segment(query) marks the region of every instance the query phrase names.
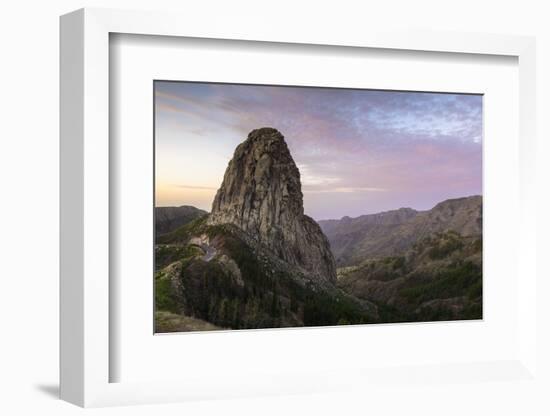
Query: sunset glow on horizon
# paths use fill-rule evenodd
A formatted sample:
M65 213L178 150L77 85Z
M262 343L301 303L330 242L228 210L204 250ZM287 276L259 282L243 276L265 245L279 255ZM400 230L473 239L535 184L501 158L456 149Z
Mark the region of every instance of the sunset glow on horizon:
M482 193L482 95L382 91L349 89L245 85L155 81L155 192L156 206L190 205L209 211L216 192L222 181L225 170L238 144L245 140L249 132L260 127L274 127L283 134L296 164L300 170L305 212L316 220L356 216L406 207L422 210L429 209L442 200Z

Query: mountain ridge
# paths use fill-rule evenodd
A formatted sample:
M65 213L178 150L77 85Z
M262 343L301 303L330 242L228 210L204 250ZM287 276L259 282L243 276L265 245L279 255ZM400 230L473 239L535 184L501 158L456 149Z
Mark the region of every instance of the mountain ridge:
M436 232L450 230L458 232L463 235L480 235L482 231L482 197L478 195L449 199L437 203L431 210L419 211L409 208L402 208L375 214L369 214L353 218L345 217L339 220L323 220L318 222L329 241L333 254L339 267L357 264L366 259L401 254L411 247L414 242L421 238Z
M179 206L155 207L155 236L157 236L168 233L202 216L207 214L207 212L201 209L188 205L183 205Z

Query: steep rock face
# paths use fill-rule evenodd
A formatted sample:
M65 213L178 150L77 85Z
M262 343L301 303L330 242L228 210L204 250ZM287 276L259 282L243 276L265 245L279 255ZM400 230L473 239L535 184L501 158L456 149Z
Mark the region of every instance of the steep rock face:
M316 222L303 213L303 199L299 171L292 157L282 134L271 128L261 128L251 132L246 140L238 146L226 170L222 184L216 195L208 221L208 225L233 224L254 238L257 243L269 248L276 255L290 264L297 266L322 281L334 282L336 278L335 262L327 239Z

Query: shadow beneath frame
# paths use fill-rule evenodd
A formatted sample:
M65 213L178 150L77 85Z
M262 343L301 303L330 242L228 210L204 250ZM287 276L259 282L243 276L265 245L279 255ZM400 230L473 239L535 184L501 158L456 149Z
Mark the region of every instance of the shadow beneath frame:
M39 391L45 395L57 400L59 397L60 392L59 389L59 385L57 384L37 384L39 385L35 385L35 389Z

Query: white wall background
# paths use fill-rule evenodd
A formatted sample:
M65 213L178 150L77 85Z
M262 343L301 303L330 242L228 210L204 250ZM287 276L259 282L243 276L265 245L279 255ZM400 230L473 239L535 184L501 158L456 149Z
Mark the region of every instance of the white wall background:
M0 11L0 75L0 171L2 198L0 205L0 313L2 328L0 347L0 413L8 415L41 413L62 415L80 413L81 409L57 400L58 362L58 16L83 6L173 10L196 14L207 23L210 13L222 14L228 17L248 15L252 19L273 19L282 25L300 25L305 31L312 20L326 25L327 31L337 31L341 25L365 26L374 21L403 26L448 30L536 35L538 40L539 216L539 238L543 255L550 247L544 236L549 234L550 122L550 12L545 9L547 1L464 0L456 1L427 0L339 1L232 1L106 0L71 1L67 0L12 0L3 2ZM366 390L362 398L342 393L327 395L254 399L93 410L101 415L146 414L260 414L264 415L289 414L435 414L460 415L475 414L526 415L549 414L549 405L540 391L500 383L481 393L473 386L466 385L419 387L396 395L389 386L386 394L373 397ZM550 351L549 331L540 333L545 351ZM549 268L541 255L539 271L550 278ZM537 290L550 296L550 284L544 281ZM539 306L542 315L550 317L550 308L544 303ZM539 357L548 365L547 352Z

